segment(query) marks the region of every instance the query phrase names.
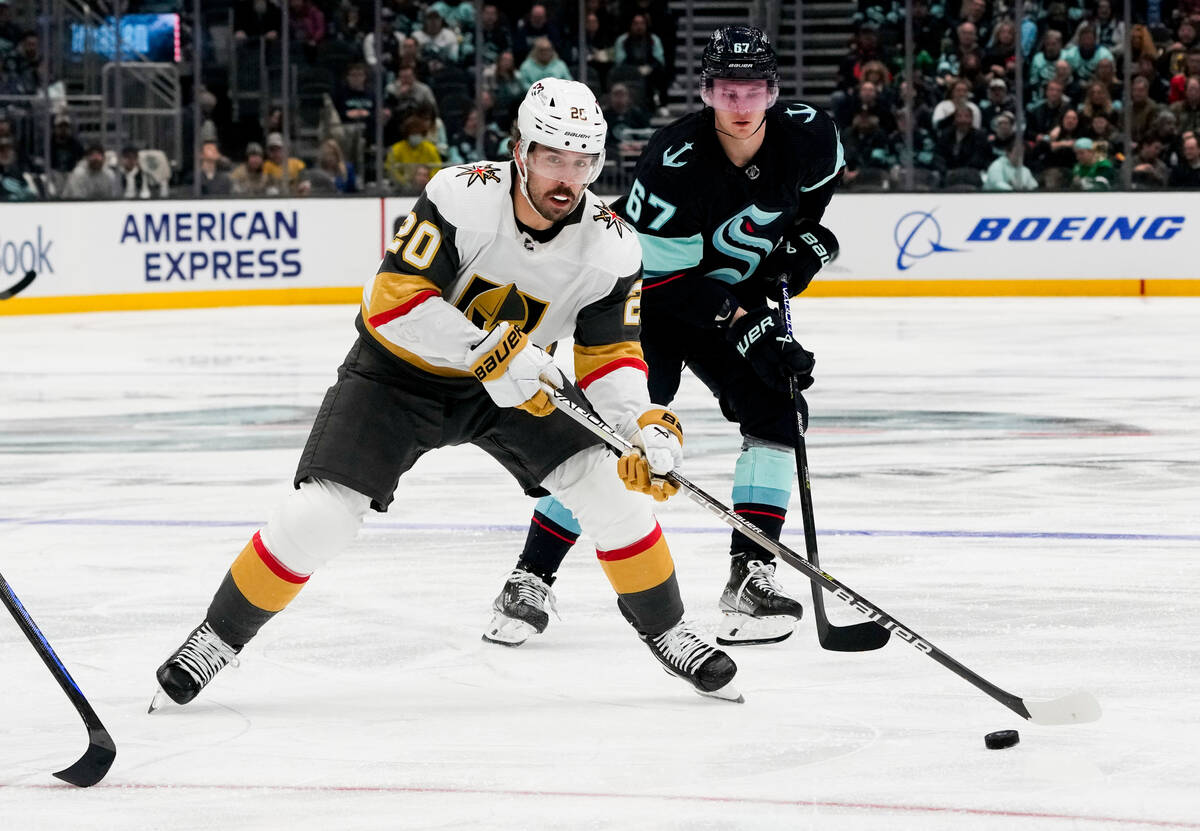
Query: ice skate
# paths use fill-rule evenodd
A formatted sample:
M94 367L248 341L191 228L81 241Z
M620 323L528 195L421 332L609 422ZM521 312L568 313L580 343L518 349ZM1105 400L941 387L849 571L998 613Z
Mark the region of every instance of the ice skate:
M158 668L156 675L159 685L148 711L154 713L168 698L179 705L186 704L195 698L221 669L230 664L237 665L237 654L242 650L226 644L213 630L206 620L190 634L186 641Z
M775 563L753 559L749 553L732 556L730 578L720 598L719 605L723 613L723 619L718 629L717 642L722 645L766 644L782 641L791 635L803 614L802 604L785 593L775 577Z
M549 585L537 575L521 569L514 569L493 604L494 615L483 635L483 640L510 647L521 646L530 636L544 632L549 622L548 609L557 613L554 595Z
M672 628L658 635L639 635L668 673L690 683L700 695L741 703L745 700L732 682L738 668L724 651L712 646L696 632L691 624L681 622Z

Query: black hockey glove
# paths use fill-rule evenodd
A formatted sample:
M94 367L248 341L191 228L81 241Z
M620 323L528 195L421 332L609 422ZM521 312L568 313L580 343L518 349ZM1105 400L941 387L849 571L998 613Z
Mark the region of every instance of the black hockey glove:
M771 388L784 393L789 392L788 377L796 378L798 391L808 389L813 383L812 373L815 363L813 354L806 350L789 335L779 313L765 305L749 312L731 324L726 336L741 355L748 360L759 377Z
M824 265L836 259L840 250L839 242L832 231L812 219L803 219L785 232L778 246L764 263L763 272L769 279L776 279L783 274L788 274L794 297L804 290Z

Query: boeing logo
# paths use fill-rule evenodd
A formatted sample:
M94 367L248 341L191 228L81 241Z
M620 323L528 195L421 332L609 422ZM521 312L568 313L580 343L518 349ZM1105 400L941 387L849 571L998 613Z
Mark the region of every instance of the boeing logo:
M932 211L913 211L901 216L894 229L894 240L898 250L896 265L898 270L903 271L909 269L919 260L936 253L957 251L957 249L941 245L942 230Z
M967 243L1008 242L1012 243L1122 241L1137 239L1152 241L1170 240L1184 229L1185 216L1103 216L1058 216L979 217L962 242ZM934 215L936 208L930 211L911 211L900 217L895 226L893 236L897 251L896 267L900 271L909 270L921 260L935 253L967 251L966 248L951 247L943 244L943 230Z

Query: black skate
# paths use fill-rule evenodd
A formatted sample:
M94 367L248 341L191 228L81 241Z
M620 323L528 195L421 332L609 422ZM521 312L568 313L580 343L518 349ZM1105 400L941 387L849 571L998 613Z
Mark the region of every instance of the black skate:
M206 620L190 634L186 641L158 668L156 675L160 688L153 698L149 709L151 713L158 709L167 697L179 705L186 704L195 698L220 670L231 663L237 665L237 655L242 649L230 646L217 635Z
M486 641L510 647L520 646L532 635L544 632L549 622L548 608L557 614L554 595L549 585L536 574L520 569L515 569L510 573L502 590L493 603L494 615L482 637Z
M668 673L692 684L696 691L702 695L741 703L745 700L732 682L737 670L735 663L726 653L712 646L696 633L691 624L681 622L660 635L639 635Z
M753 559L751 554L739 554L732 557L730 578L720 598L719 605L724 614L717 636L717 642L722 645L762 644L782 641L791 635L803 614L803 608L800 602L786 594L775 578L775 563Z

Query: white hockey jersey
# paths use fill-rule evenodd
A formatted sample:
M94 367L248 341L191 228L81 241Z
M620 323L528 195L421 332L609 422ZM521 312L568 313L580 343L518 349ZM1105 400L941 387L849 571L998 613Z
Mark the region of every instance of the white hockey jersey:
M650 405L646 388L646 367L638 340L640 328L641 247L635 232L589 190L552 239L542 243L516 225L512 199L515 172L509 163L481 162L445 168L434 176L394 236L377 274L364 286L359 328L403 363L439 377L473 379L466 362L466 352L504 319L521 328L535 345L546 349L565 336L574 337L576 381L604 416L614 418L643 411Z

